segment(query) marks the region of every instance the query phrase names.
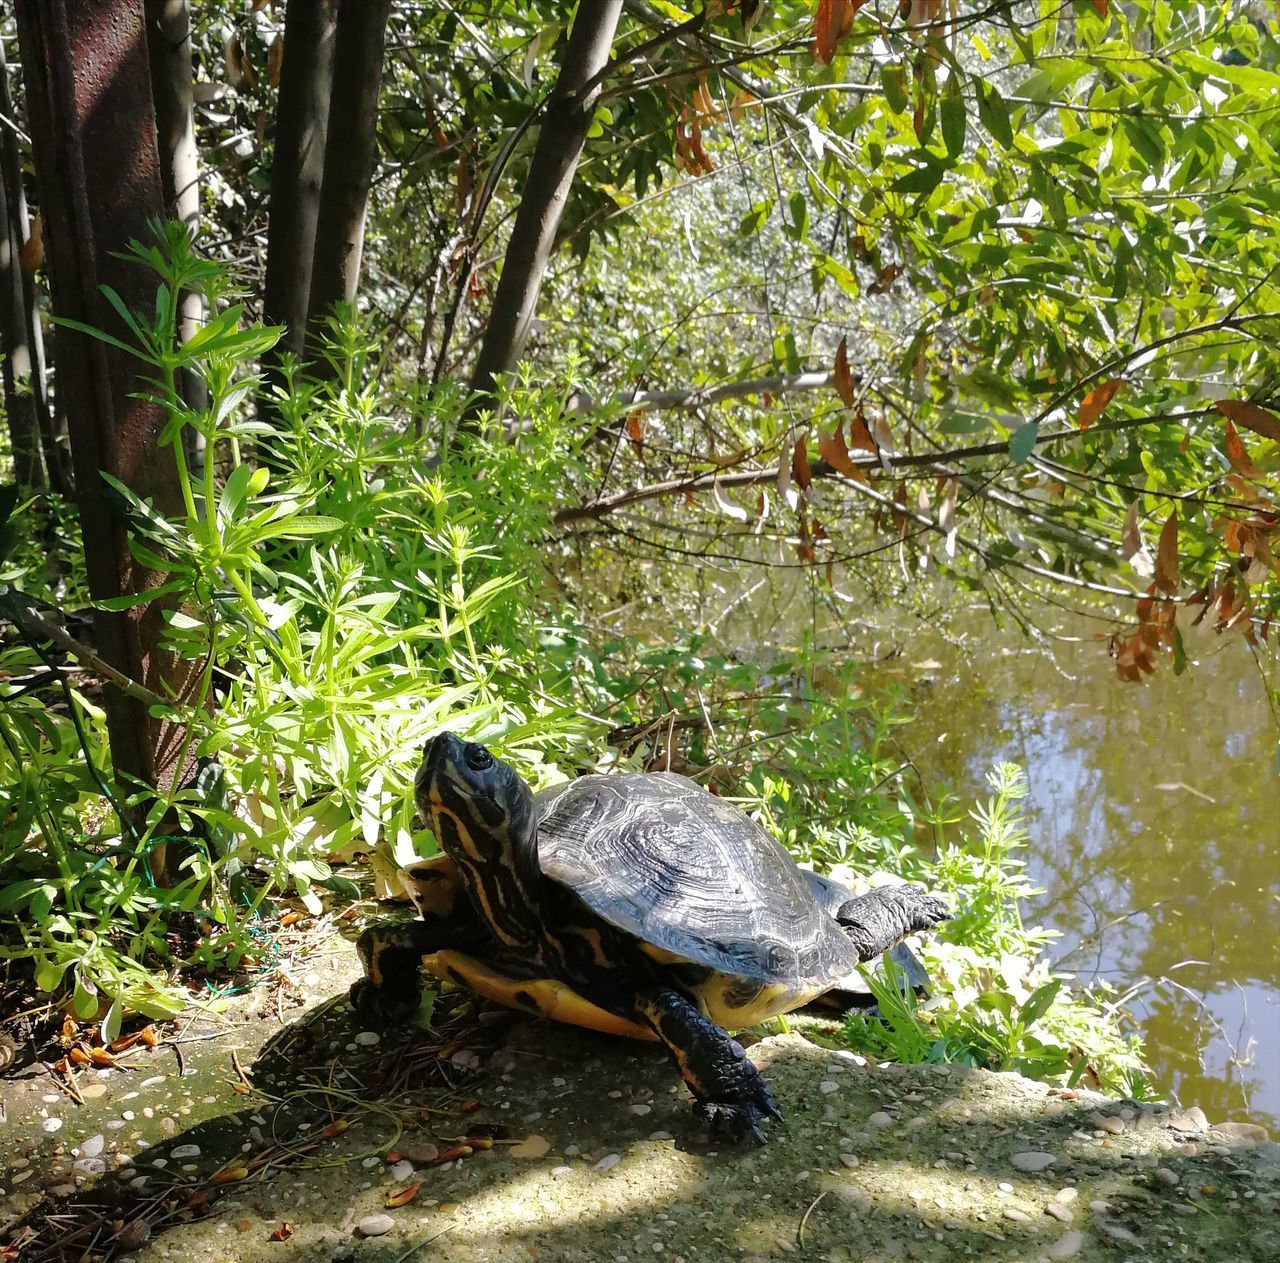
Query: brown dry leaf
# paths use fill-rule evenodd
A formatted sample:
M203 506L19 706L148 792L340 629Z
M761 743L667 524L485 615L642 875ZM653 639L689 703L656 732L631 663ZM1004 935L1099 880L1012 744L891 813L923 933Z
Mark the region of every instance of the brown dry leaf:
M869 288L870 293L879 294L888 292L898 277L902 275L904 268L897 264L889 264L880 269L874 282Z
M237 1158L214 1173L210 1178L210 1185L220 1185L242 1181L248 1177L250 1170Z
M1228 419L1226 423L1226 434L1225 449L1227 457L1232 467L1241 477L1254 482L1262 482L1264 478L1262 471L1251 461L1240 437L1232 421Z
M1160 533L1155 569L1155 587L1164 592L1171 594L1176 593L1179 586L1178 531L1178 517L1176 507L1170 515Z
M256 76L251 63L246 55L238 34L231 32L224 41L224 65L228 80L233 87L252 89L256 84Z
M19 252L19 263L22 270L28 274L33 274L41 267L44 258L42 216L38 211L32 218L29 235Z
M1214 405L1215 409L1238 425L1251 430L1260 435L1280 443L1280 418L1273 413L1249 401L1225 400L1217 400Z
M1092 0L1093 6L1100 16L1106 17L1108 13L1109 0Z
M639 410L633 410L626 415L626 432L638 459L643 460L644 453L643 440L643 413Z
M322 1137L328 1139L333 1138L345 1132L350 1126L350 1120L343 1118L335 1120L324 1127L320 1133Z
M849 32L854 14L864 0L819 0L814 29L813 56L820 64L830 64L842 39Z
M878 449L869 429L864 415L860 410L850 423L850 443L855 450L865 450L876 454Z
M117 1060L107 1048L94 1048L90 1050L90 1056L94 1064L103 1067L112 1067L118 1065Z
M531 1135L508 1150L509 1156L524 1159L534 1159L543 1157L550 1151L550 1141L546 1137L539 1135Z
M863 477L852 461L839 423L831 435L819 431L819 448L822 459L839 472L852 477Z
M842 338L836 353L833 374L833 382L843 402L845 407L853 408L854 399L854 388L853 381L847 358L847 336Z
M810 465L807 453L807 432L797 440L792 462L792 477L796 485L806 491L810 485L811 477Z
M1095 423L1101 416L1123 382L1118 378L1112 378L1091 389L1084 397L1078 408L1077 415L1078 426L1082 430Z
M385 1200L385 1206L389 1208L397 1208L402 1207L414 1200L422 1186L422 1182L418 1181L401 1189L392 1191L387 1194Z
M278 33L273 40L268 49L267 67L267 82L273 88L278 88L280 82L284 52L284 42L283 33Z
M739 89L730 102L729 111L731 120L735 125L739 123L747 110L758 103L758 98L746 89Z
M138 1033L139 1040L148 1048L155 1048L160 1043L160 1036L155 1024L150 1024L140 1030Z
M288 1221L282 1221L271 1233L270 1240L274 1242L282 1242L288 1240L294 1233L294 1225Z
M1154 561L1141 536L1139 522L1141 503L1141 497L1137 497L1128 509L1122 530L1122 554L1139 576L1149 578L1154 574Z

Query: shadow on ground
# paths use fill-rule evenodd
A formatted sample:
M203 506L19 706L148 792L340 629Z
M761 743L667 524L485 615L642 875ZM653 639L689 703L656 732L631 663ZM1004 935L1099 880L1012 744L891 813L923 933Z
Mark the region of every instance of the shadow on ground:
M344 1001L316 1006L271 1038L252 1065L250 1095L234 1070L220 1072L226 1112L144 1148L104 1139L107 1175L81 1170L0 1235L23 1260L135 1257L143 1261L366 1260L370 1263L431 1263L438 1260L736 1261L796 1257L860 1263L912 1260L1280 1260L1280 1145L1206 1128L1200 1112L1145 1108L959 1067L864 1066L792 1034L762 1040L751 1049L786 1113L764 1149L725 1148L699 1132L684 1089L658 1049L465 1009L424 1031L361 1031ZM388 1209L387 1196L419 1183L406 1205ZM450 1147L470 1139L474 1153L445 1163Z

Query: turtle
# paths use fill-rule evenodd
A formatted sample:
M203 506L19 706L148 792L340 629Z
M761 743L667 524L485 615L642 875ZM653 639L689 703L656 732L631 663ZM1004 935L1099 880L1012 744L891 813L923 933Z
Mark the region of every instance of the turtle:
M402 1021L418 1008L425 975L454 984L506 1006L585 1028L663 1044L693 1096L696 1110L715 1134L764 1143L763 1120L782 1117L768 1085L731 1034L851 985L858 964L880 956L914 932L929 930L950 917L946 900L915 885L881 886L857 897L839 883L801 869L782 845L740 809L678 773L662 772L587 774L534 794L515 769L482 746L445 731L427 741L414 783L417 800L443 851L405 875L419 918L372 925L357 940L364 976L350 991L357 1012L369 1020Z

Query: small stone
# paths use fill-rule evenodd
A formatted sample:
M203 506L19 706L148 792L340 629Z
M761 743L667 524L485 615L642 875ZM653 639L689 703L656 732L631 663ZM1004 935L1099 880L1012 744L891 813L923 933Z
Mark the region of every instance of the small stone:
M593 1169L600 1172L604 1172L610 1170L620 1162L621 1158L618 1153L611 1153L606 1155L596 1162Z
M1079 1195L1078 1191L1075 1187L1067 1186L1057 1191L1054 1195L1054 1201L1066 1205L1068 1205L1076 1201Z
M1069 1259L1080 1253L1086 1246L1088 1239L1084 1233L1078 1230L1073 1230L1066 1233L1056 1241L1049 1246L1047 1253L1049 1258L1056 1260Z
M1170 1188L1176 1188L1180 1182L1180 1179L1176 1172L1169 1168L1165 1167L1159 1167L1154 1172L1153 1178L1157 1184Z
M1068 1206L1056 1201L1051 1201L1046 1205L1045 1210L1046 1213L1060 1222L1065 1223L1070 1223L1073 1217L1072 1213Z
M860 1065L865 1065L865 1059L860 1057L851 1051L842 1049L834 1052L833 1056L835 1060Z
M1020 1208L1013 1206L1008 1206L1003 1209L1003 1217L1008 1220L1015 1222L1025 1223L1031 1221L1031 1215Z
M51 1134L56 1132L62 1128L63 1124L63 1119L56 1117L50 1117L43 1120L41 1126L44 1131Z
M357 1225L357 1232L364 1237L375 1237L387 1234L394 1226L394 1219L389 1215L380 1213L371 1215L361 1218Z
M201 1147L197 1144L186 1144L177 1146L171 1150L169 1155L172 1160L184 1160L198 1157L201 1153Z
M1215 1125L1214 1131L1232 1136L1251 1145L1260 1145L1268 1143L1270 1137L1266 1128L1257 1124L1245 1122L1226 1122Z
M621 1090L614 1090L608 1092L608 1098L617 1100L622 1098L622 1094Z
M104 1174L106 1170L106 1162L100 1158L88 1157L80 1159L73 1163L73 1169L88 1175L98 1176Z
M628 1107L631 1114L637 1116L644 1116L651 1113L652 1107L646 1103L636 1103Z
M1006 1195L1011 1194L1014 1190L1014 1185L1006 1181L998 1182L997 1188L999 1192Z
M414 1164L406 1158L390 1166L390 1171L392 1178L399 1182L403 1182L409 1180L414 1173Z
M565 1165L561 1165L552 1168L550 1173L553 1177L560 1178L570 1175L572 1172L572 1167Z
M400 1151L406 1159L415 1164L429 1165L435 1162L440 1154L437 1146L429 1142L407 1141L400 1146Z
M1203 1132L1209 1129L1207 1117L1198 1105L1186 1108L1172 1111L1166 1120L1169 1127L1175 1130L1193 1132Z
M1099 1125L1101 1130L1112 1135L1118 1135L1123 1133L1126 1128L1126 1124L1124 1120L1116 1116L1104 1116Z
M819 1087L819 1091L824 1095L829 1095L838 1091L840 1086L838 1081L831 1079L825 1079L820 1082Z
M893 1116L885 1111L876 1111L870 1115L867 1121L869 1126L876 1129L881 1129L890 1126L894 1121Z
M1106 1234L1116 1240L1133 1245L1140 1244L1141 1240L1139 1236L1122 1225L1114 1222L1104 1222L1099 1225Z
M354 1040L357 1046L368 1047L376 1046L380 1041L380 1033L373 1031L361 1031L355 1035ZM381 1235L379 1234L365 1234L368 1235Z
M80 1088L81 1096L87 1099L98 1099L106 1095L108 1091L107 1085L102 1083L90 1083Z
M659 1130L651 1133L648 1138L652 1141L665 1141L674 1139L673 1134L664 1130Z
M841 1152L838 1159L849 1169L855 1169L860 1166L860 1158L851 1153Z
M1049 1153L1037 1151L1027 1151L1013 1154L1011 1161L1014 1168L1021 1172L1028 1173L1036 1173L1041 1172L1056 1164L1056 1156Z
M81 1157L96 1157L102 1154L105 1144L105 1137L99 1133L82 1141L80 1147Z

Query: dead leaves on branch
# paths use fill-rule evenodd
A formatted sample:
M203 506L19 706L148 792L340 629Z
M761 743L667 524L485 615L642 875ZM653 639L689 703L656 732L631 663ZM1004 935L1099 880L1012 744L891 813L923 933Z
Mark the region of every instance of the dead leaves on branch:
M1214 405L1215 409L1237 425L1248 429L1275 442L1280 443L1280 417L1252 402L1223 399L1216 401Z
M837 52L840 44L851 28L854 16L866 0L818 0L814 29L812 53L816 61L822 64L830 64Z
M1112 378L1094 387L1084 396L1077 410L1077 426L1082 430L1097 422L1123 383L1122 379Z

